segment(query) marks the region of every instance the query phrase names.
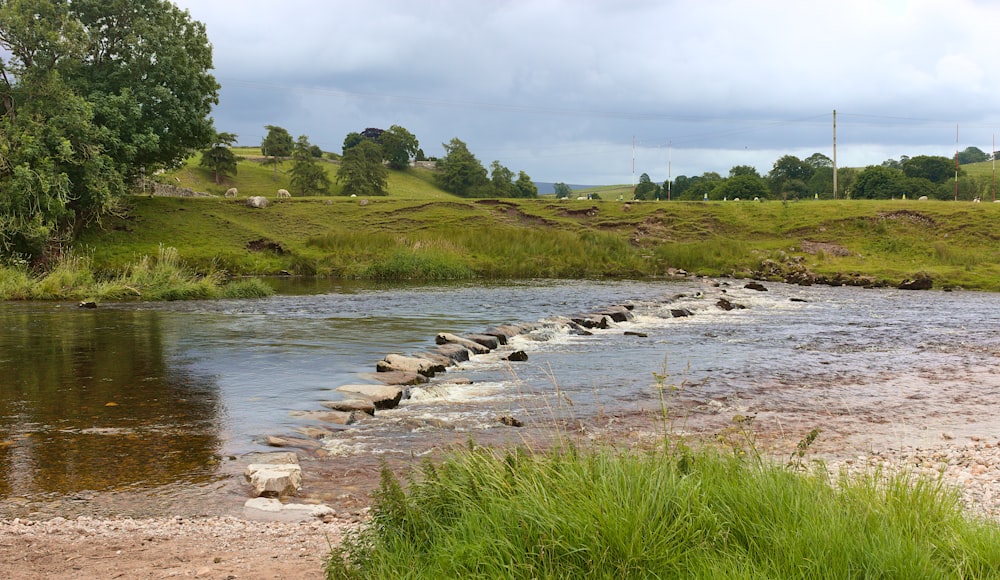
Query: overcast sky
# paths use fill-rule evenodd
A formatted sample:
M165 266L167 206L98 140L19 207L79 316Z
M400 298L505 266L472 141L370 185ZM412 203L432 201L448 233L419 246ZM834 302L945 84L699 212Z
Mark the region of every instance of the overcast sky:
M804 158L817 151L833 158L833 111L837 109L837 166L865 166L903 155L953 155L969 145L990 152L1000 125L1000 67L994 63L1000 26L1000 3L984 0L839 0L832 2L789 0L490 1L486 0L174 0L205 25L214 48L215 75L222 87L214 116L217 130L238 133L240 145L259 145L267 124L283 126L295 137L303 134L326 150L340 152L345 134L371 127L403 126L415 135L427 156L443 156L442 144L459 137L487 168L494 159L516 172L523 169L536 181L594 185L632 183L634 139L635 177L646 172L655 181L714 171L726 176L733 165L753 165L764 175L783 154Z

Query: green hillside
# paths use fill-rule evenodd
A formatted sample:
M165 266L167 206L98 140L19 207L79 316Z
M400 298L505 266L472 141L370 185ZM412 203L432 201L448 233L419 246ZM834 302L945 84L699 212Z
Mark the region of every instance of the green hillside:
M237 188L241 197L256 195L273 197L278 189L287 189L297 198L296 191L291 186L290 179L291 161L286 161L278 164L276 172L274 166L261 163L260 150L251 148L235 148L239 158L236 175L222 179L220 183L215 183L213 173L199 166L200 155L196 155L185 162L181 168L157 176L156 181L171 185L220 196L231 187ZM420 168L411 168L405 171L389 171L389 191L391 196L415 199L445 199L454 197L433 185L432 171ZM341 188L335 181L340 164L327 159L317 160L330 176L332 186L329 195L336 196L341 194Z
M184 261L200 272L223 270L231 274L294 274L373 279L554 278L660 277L681 269L692 273L854 284L896 284L923 271L933 278L935 287L950 286L1000 290L1000 204L922 201L680 202L626 202L587 200L465 200L438 192L442 199L416 198L424 181L407 173L392 178L389 196L364 200L337 197L301 197L277 201L263 210L248 208L242 199L133 197L127 213L86 231L77 244L77 252L91 256L98 271L115 272L145 255L156 255L160 247L175 247Z

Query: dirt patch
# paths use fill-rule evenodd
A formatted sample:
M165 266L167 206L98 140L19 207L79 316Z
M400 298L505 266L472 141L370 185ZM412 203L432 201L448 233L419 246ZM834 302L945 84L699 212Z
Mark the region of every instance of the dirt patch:
M803 241L801 245L801 250L805 253L813 255L822 252L827 255L840 257L844 257L854 255L851 251L844 247L838 244L826 242L821 242Z
M285 254L285 250L280 243L264 238L251 241L246 244L246 249L253 252L260 252L269 251L279 255Z
M522 211L517 205L499 200L488 199L477 200L476 204L494 207L494 212L509 222L524 226L536 226L551 227L556 225L551 221L541 217L528 214Z
M667 234L667 228L661 219L654 217L648 217L636 226L635 230L629 240L633 246L642 247L655 246L669 241L669 237Z
M881 213L872 219L877 222L890 221L896 221L907 222L919 225L931 227L937 225L932 218L919 212L910 210L899 210L897 211Z
M562 209L559 214L565 217L573 217L577 218L582 217L596 217L599 213L597 206L591 206L590 208L584 209Z

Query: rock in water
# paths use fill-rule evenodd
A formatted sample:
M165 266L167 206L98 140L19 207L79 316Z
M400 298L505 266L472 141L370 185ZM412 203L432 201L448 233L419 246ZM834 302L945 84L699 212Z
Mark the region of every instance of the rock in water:
M337 388L336 391L362 396L372 401L377 410L395 408L403 397L405 390L401 387L392 385L358 384L356 385L343 385Z
M297 464L250 464L245 471L245 477L252 487L252 497L281 497L294 494L301 488L302 480L301 467Z

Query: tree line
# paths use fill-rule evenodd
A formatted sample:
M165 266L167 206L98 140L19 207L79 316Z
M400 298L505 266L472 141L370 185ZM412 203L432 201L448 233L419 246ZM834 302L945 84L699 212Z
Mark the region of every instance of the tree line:
M785 155L775 161L770 172L762 176L753 166L741 165L732 167L726 178L715 172L706 172L699 176L680 175L673 180L657 184L644 172L635 187L634 198L641 200L661 200L790 199L820 198L825 199L889 199L907 197L914 199L925 196L931 199L955 199L957 178L957 198L967 200L985 197L993 184L967 174L960 165L991 160L990 155L975 147L968 147L954 158L922 155L887 160L880 164L861 168L837 167L837 191L834 193L833 160L821 153L815 153L804 159L791 155Z
M341 155L330 154L340 165L336 179L341 186L341 195L380 196L388 194L388 172L408 170L411 162L428 160L414 135L404 127L393 125L389 129L367 128L362 131L348 133L344 140ZM489 172L460 139L455 138L443 145L445 156L432 160L436 163L435 182L440 188L462 197L494 197L515 198L538 197L537 188L528 174L520 170L516 176L513 171L496 160L491 163ZM320 195L330 193L331 181L316 161L324 155L318 146L310 144L305 134L294 141L288 131L282 127L266 125L267 134L260 144L264 162L274 166L276 175L278 163L288 158L292 159L291 182L298 195ZM202 152L201 165L214 173L217 183L222 177L236 175L238 158L231 150L236 136L221 132L210 148Z

